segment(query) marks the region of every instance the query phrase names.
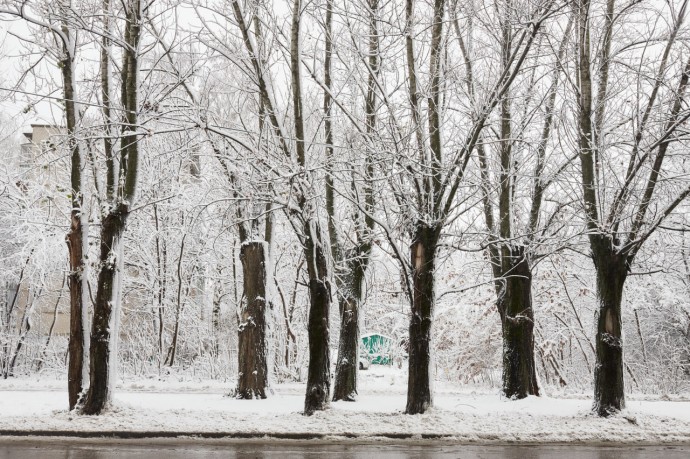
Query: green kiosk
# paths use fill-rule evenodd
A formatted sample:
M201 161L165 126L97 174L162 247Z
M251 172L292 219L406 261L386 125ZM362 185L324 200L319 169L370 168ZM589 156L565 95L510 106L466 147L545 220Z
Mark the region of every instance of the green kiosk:
M393 339L387 336L377 333L370 333L361 336L361 344L360 353L361 357L367 359L371 364L382 365L391 365L393 360L391 354Z

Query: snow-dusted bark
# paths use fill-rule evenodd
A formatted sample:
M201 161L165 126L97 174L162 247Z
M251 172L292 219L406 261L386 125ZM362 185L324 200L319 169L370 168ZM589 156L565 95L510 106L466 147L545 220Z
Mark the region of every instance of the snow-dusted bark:
M68 351L68 400L70 409L74 409L84 388L88 385L88 346L85 336L88 325L88 265L86 261L88 254L88 222L83 207L84 202L82 176L82 170L84 162L83 152L76 137L79 121L79 108L77 104L76 79L76 54L77 50L76 31L70 29L67 18L64 18L61 28L62 45L60 66L62 77L67 136L70 158L70 179L71 199L70 228L66 236L69 255L70 329ZM69 3L65 7L72 7Z
M539 388L536 371L534 344L534 315L532 305L532 277L531 268L525 253L524 247L510 247L511 251L505 262L507 270L503 279L499 282L501 286L497 305L500 313L503 333L503 392L506 397L513 399L520 399L532 395L539 395Z
M297 198L299 211L292 216L297 221L302 221L301 236L308 271L310 304L308 323L309 353L309 362L304 414L309 415L329 407L331 378L329 343L329 319L331 303L331 292L329 263L327 258L329 251L328 241L321 229L317 211L307 197L311 193L309 182L310 176L305 173L298 179ZM302 4L301 0L294 0L290 33L290 72L291 76L295 143L295 155L291 157L298 167L305 172L307 155L305 131L305 116L303 110L303 83L301 73L301 24Z
M359 319L359 313L361 305L359 299L351 295L340 297L339 302L341 322L338 351L335 373L333 396L333 401L355 401L358 391L359 350L360 344Z
M626 256L605 250L598 250L595 256L597 295L599 306L597 314L596 337L596 364L594 374L594 411L601 416L606 416L625 407L624 368L622 310L623 287L628 274L628 266Z
M235 394L236 398L247 399L266 398L268 386L267 316L269 287L267 283L269 276L268 269L268 243L261 241L248 241L242 244L240 251L240 259L242 263L244 289L241 309L238 313L238 356L239 360L238 371L238 380Z
M99 268L97 282L97 292L94 305L94 313L92 322L90 350L90 385L81 411L85 414L98 414L109 405L111 398L112 382L114 369L113 364L117 356L117 348L114 342L118 339L118 331L121 295L121 282L119 273L121 266L123 236L128 216L128 209L123 205L118 208L110 211L102 220L101 225L99 259Z
M317 223L313 221L308 221L305 226L305 237L304 246L309 282L309 290L310 304L308 321L309 363L304 412L307 416L316 412L328 408L330 396L331 375L329 345L330 339L329 319L331 303L331 295L328 265L324 248L323 236Z
M79 207L72 209L71 226L66 238L68 246L70 271L69 276L70 306L70 334L68 352L69 359L68 370L68 388L69 408L73 410L78 402L79 397L83 390L88 384L88 342L85 338L88 327L88 308L85 306L89 304L87 283L88 279L85 258L88 252L88 235L86 230L88 224Z
M435 302L435 280L436 254L441 228L437 226L430 226L418 221L414 239L410 247L411 253L412 278L413 286L413 299L409 330L409 359L407 403L405 413L410 414L422 414L433 405L433 398L431 382L432 352L431 346L432 326Z

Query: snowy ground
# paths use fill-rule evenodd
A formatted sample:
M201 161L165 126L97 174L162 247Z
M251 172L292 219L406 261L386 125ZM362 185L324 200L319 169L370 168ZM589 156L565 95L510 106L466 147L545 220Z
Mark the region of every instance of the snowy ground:
M219 383L180 382L164 384L152 381L123 384L116 394L116 405L103 416L79 416L65 410L66 394L57 382L9 380L0 382L0 436L23 431L67 433L73 431L106 434L129 432L190 435L259 435L321 437L382 437L443 438L468 442L571 442L666 443L690 442L690 401L640 400L630 396L626 412L609 419L600 419L590 414L591 399L583 398L532 397L519 401L505 400L496 393L475 391L439 384L434 408L424 415L409 416L402 413L405 403L404 374L391 369L374 367L370 372L362 372L362 390L358 402L333 402L329 410L310 417L302 416L304 386L299 384L276 385L274 395L267 400L241 401L223 395L228 387Z

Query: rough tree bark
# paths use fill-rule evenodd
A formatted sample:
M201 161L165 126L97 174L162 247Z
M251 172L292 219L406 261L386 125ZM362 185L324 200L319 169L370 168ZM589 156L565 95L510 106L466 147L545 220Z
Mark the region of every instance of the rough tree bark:
M524 247L511 246L506 249L511 252L506 261L507 270L502 281L502 290L499 296L497 305L501 317L503 336L503 392L506 397L518 399L533 395L539 395L539 388L537 383L534 346L534 316L532 306L531 288L532 278L530 265L525 253Z
M82 221L79 208L73 207L71 214L71 226L66 238L69 256L70 327L68 350L69 361L68 366L68 401L70 410L75 408L79 400L79 396L82 392L84 384L83 380L84 368L88 366L83 357L89 353L85 351L85 332L84 309L85 305L83 292L84 286L85 269L83 247L84 242Z
M623 286L625 280L628 258L615 249L613 237L602 234L598 224L600 220L598 208L597 185L598 174L595 167L596 146L592 121L593 117L592 78L590 66L589 0L579 0L578 49L579 90L580 94L578 120L579 136L578 143L582 178L583 200L586 217L586 226L589 232L590 246L595 266L599 305L597 325L594 399L593 410L600 416L607 416L625 408L623 364L623 345L621 333L621 306Z
M328 244L321 233L317 215L306 195L310 193L308 183L309 174L306 163L306 157L302 95L300 43L300 30L302 7L301 0L293 0L290 33L289 61L294 129L294 136L287 135L274 104L267 75L271 74L265 69L240 4L237 0L232 0L232 9L254 72L262 104L280 149L289 161L295 161L301 177L294 182L297 209L292 209L289 215L296 227L301 228L303 234L298 234L303 245L309 276L309 290L311 304L308 323L309 351L310 356L304 414L309 415L315 411L327 408L330 391L330 361L328 345L329 326L328 321L331 300L328 268L325 255L329 249ZM294 151L289 145L294 139Z
M309 416L316 411L326 409L329 404L331 378L329 344L330 339L329 318L331 303L331 295L327 260L325 255L321 232L318 223L307 221L304 228L305 236L304 247L309 279L310 306L308 322L309 361L304 413Z
M606 416L625 408L624 372L622 325L622 318L621 309L624 284L628 274L628 258L620 253L607 241L600 238L598 247L593 254L596 272L598 308L597 315L596 354L597 362L594 373L595 382L594 405L594 411L600 416Z
M235 391L236 398L245 399L266 398L268 386L268 349L266 339L268 325L266 312L270 305L268 294L269 283L272 276L267 267L270 263L270 251L272 236L272 220L270 207L267 206L263 241L252 237L258 232L260 218L250 216L251 212L244 211L240 205L236 209L238 235L241 243L240 256L242 266L244 289L241 308L238 313L238 382ZM233 191L233 197L238 203L246 198L240 193L239 179L221 159L220 150L214 147ZM235 270L233 260L233 280Z
M334 387L333 401L354 401L357 394L357 381L359 358L360 333L359 328L359 313L364 294L363 287L364 279L372 244L365 244L358 247L357 253L353 254L353 259L348 264L347 270L341 286L339 286L339 302L341 321L339 344Z
M82 410L82 414L100 414L110 402L110 383L113 369L111 351L112 341L117 339L116 330L112 330L113 314L118 312L118 304L120 300L118 293L119 285L118 273L120 264L122 237L124 233L129 212L128 206L122 204L106 215L101 224L99 262L100 266L97 283L97 292L94 305L94 313L92 322L90 352L90 384Z
M431 337L433 313L435 301L435 255L440 235L441 227L428 225L418 221L415 234L411 247L411 255L413 294L412 314L410 319L409 334L409 365L407 401L405 414L422 414L433 404L430 373L431 368Z
M506 397L513 399L523 398L528 395L540 395L534 358L533 313L531 293L531 262L528 252L539 244L540 236L552 220L542 221L542 203L545 192L557 174L548 178L544 174L548 163L547 148L553 127L554 113L563 57L566 51L574 18L571 16L564 32L553 71L553 79L546 95L544 108L545 118L537 149L532 182L532 196L527 225L520 231L513 230L517 208L523 209L516 199L515 184L523 173L516 169L523 166L516 162L512 153L515 138L521 135L512 133L510 87L506 87L501 101L499 162L488 160L486 146L480 142L475 146L480 166L482 202L486 226L490 235L487 250L492 270L497 299L496 304L502 326L504 347L503 392ZM471 99L475 100L476 89L474 80L473 61L457 18L457 2L453 2L452 20L457 40L463 56L466 73L466 85ZM502 19L502 71L509 71L516 41L511 17L512 9L507 8ZM494 215L494 202L498 203L498 222ZM489 172L494 163L499 170L493 175ZM530 84L530 91L536 89L534 78ZM497 198L492 195L494 188L498 194ZM497 183L492 182L492 177L497 177ZM514 321L515 317L520 317L519 323Z
M327 409L329 403L330 391L329 316L331 302L330 275L326 255L329 250L328 241L324 239L316 211L307 199L308 188L301 184L297 189L298 197L299 216L294 215L302 221L302 240L309 281L310 306L308 322L309 354L309 361L304 413L311 416L315 411ZM306 171L306 156L302 91L300 44L300 33L302 6L301 0L294 0L292 16L290 42L290 65L292 89L296 161L301 170ZM278 124L272 120L276 132ZM267 105L267 109L270 113L273 108Z
M244 291L241 309L239 316L238 332L239 342L238 346L239 370L237 387L235 396L239 399L265 399L268 386L267 345L266 341L267 325L266 321L267 295L267 274L266 270L268 253L268 246L266 242L260 241L243 242L240 253L244 276Z
M333 401L355 401L357 393L357 383L359 355L359 301L352 295L344 295L339 298L339 303L341 323L337 361L335 373L333 396Z
M70 410L75 409L84 386L85 369L89 363L84 359L88 354L88 346L85 351L86 307L86 278L87 274L85 259L88 250L87 239L87 224L82 212L83 199L81 181L82 160L79 145L75 137L77 126L77 112L73 77L74 53L71 31L63 24L62 31L68 42L63 43L64 58L61 63L67 132L71 161L70 169L71 197L70 228L65 238L68 247L69 267L68 281L70 296L70 329L68 349L68 401Z

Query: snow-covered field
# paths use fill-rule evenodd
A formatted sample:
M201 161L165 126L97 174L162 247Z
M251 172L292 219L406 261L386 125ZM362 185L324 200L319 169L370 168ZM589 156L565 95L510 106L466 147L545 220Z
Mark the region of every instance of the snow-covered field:
M586 398L531 397L520 401L502 399L496 392L477 391L439 384L434 409L424 415L409 416L402 413L405 403L403 374L387 368L376 369L361 373L362 389L358 402L333 402L329 410L307 417L301 415L304 386L300 384L275 385L273 396L266 400L242 401L225 396L226 387L219 383L183 382L164 384L152 381L123 384L116 394L114 407L102 416L81 416L66 411L66 392L61 390L58 382L8 380L0 382L0 435L22 431L54 432L64 434L73 431L106 434L129 432L145 432L153 434L210 435L250 435L324 437L379 437L444 438L469 442L571 442L664 443L690 441L690 401L640 400L630 396L627 410L620 415L607 419L600 419L588 413L592 401Z

